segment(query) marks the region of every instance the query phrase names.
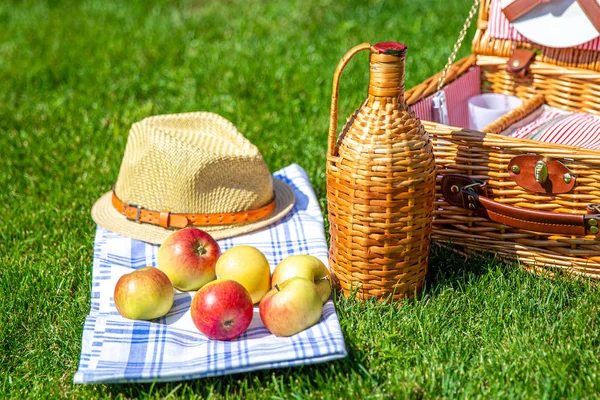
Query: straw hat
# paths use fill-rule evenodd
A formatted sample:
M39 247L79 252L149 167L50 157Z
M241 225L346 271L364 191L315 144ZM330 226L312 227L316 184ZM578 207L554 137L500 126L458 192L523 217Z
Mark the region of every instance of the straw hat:
M188 226L193 226L209 232L216 240L247 233L270 225L284 217L293 208L294 196L291 187L277 179L273 179L259 150L241 134L232 123L217 114L199 112L150 117L134 124L130 131L118 178L113 190L103 195L92 208L92 217L97 224L113 232L139 240L159 244L174 230Z

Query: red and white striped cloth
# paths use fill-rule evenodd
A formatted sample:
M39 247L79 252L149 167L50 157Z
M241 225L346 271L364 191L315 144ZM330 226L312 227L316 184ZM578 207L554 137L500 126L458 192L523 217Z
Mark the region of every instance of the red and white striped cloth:
M517 138L527 138L552 143L570 145L592 149L600 150L600 117L583 113L567 114L563 111L549 108L532 122L516 130L510 136ZM459 127L469 127L467 99L480 93L480 68L476 66L471 68L462 76L443 88L446 98L449 121L448 125ZM411 107L421 120L433 121L433 95L420 101Z
M432 110L433 106L432 96L423 99L411 106L412 109L415 113L418 118L422 120L431 121L433 120L433 114Z
M448 125L460 127L469 127L468 106L467 99L480 93L480 69L477 65L469 69L466 73L442 89L445 93L447 105L448 117L449 120ZM433 121L433 116L432 107L433 109L432 95L411 106L415 113L421 120Z
M499 39L519 41L531 42L519 33L510 23L502 11L500 0L493 0L491 5L488 24L488 33L490 37ZM574 47L578 49L600 51L600 37L585 43Z
M545 111L535 120L531 123L523 127L516 130L511 136L517 138L528 138L550 143L570 145L596 150L600 149L600 117L583 113L574 113L566 115L562 112L549 109Z

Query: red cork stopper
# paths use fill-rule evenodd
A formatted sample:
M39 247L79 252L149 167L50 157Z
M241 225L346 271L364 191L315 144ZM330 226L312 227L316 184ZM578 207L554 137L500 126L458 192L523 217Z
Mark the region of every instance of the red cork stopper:
M405 54L407 50L407 46L405 44L397 42L381 42L374 45L373 48L381 54L392 55L396 55L400 56Z

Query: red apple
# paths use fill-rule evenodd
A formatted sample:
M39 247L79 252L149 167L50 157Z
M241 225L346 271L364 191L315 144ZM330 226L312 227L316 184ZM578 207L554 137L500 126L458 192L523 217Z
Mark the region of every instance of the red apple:
M168 236L160 247L158 254L158 265L161 270L165 272L175 287L182 291L188 291L197 290L209 282L215 279L215 264L221 253L219 245L208 233L196 228L187 228L176 231Z
M262 299L259 306L260 316L264 324L270 332L277 336L290 336L300 332L314 325L320 320L323 304L322 300L316 285L311 281L302 277L294 277L277 286L267 293Z
M172 306L174 301L174 290L171 282L165 273L154 267L147 266L124 275L119 279L115 287L114 294L114 299L117 309L122 316L126 318L140 320L149 320L161 317L168 313Z
M249 292L240 284L232 280L220 279L208 283L197 292L192 300L190 308L192 320L199 331L211 339L222 340L230 340L239 336L249 327L253 314L253 304Z
M331 290L330 273L327 267L316 257L309 255L294 255L285 258L278 264L273 273L271 282L273 289L276 284L280 284L293 277L303 277L314 282L321 297L323 303L327 302L331 294Z

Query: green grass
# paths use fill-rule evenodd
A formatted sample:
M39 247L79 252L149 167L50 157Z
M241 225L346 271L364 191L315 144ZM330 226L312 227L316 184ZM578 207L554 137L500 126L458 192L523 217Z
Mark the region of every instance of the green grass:
M400 40L408 43L407 87L413 86L442 68L469 8L471 1L353 1L311 0L259 2L206 0L153 2L143 1L88 1L76 2L3 1L0 5L0 321L0 398L161 398L165 397L322 398L550 398L593 397L600 391L599 330L600 290L587 282L539 278L489 258L467 261L446 251L434 250L426 289L419 299L392 306L337 298L337 307L349 352L347 359L320 365L166 384L73 386L71 382L77 367L84 316L88 314L94 225L88 212L95 200L115 183L130 124L149 115L202 110L217 112L234 122L262 151L272 171L295 162L306 168L323 207L325 203L325 159L331 80L337 62L351 46L366 41ZM361 55L348 67L342 79L340 117L347 117L358 105L367 91L367 56ZM470 52L466 43L459 56Z

